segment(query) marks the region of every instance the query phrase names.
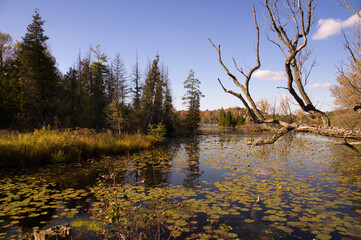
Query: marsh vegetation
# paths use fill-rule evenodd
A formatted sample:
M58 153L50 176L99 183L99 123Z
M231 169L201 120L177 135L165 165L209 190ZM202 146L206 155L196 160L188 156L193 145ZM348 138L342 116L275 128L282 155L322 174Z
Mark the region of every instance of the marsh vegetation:
M153 128L149 135L133 134L120 137L114 134L110 131L101 133L97 133L96 131L91 129L63 130L52 130L49 128L44 127L29 133L21 133L13 131L0 130L0 167L4 169L9 168L30 168L35 166L49 164L49 163L80 162L84 160L106 154L123 154L137 151L148 148L152 145L160 140L164 137L164 133L159 132L157 128Z

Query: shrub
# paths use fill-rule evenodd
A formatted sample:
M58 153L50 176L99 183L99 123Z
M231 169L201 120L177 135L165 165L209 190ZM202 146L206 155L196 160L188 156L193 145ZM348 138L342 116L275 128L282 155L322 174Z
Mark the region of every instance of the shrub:
M148 129L148 136L152 137L153 138L157 141L164 141L167 132L166 127L162 122L161 122L156 125L154 124L149 124Z

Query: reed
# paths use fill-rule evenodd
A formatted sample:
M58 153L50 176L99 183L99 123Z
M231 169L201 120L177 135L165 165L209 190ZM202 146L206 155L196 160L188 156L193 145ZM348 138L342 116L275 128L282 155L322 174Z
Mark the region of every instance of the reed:
M91 129L63 130L53 130L45 127L41 129L37 129L30 133L22 133L4 130L0 130L0 167L30 167L34 165L40 165L55 162L72 162L99 156L102 154L117 154L137 151L148 148L157 142L157 139L151 136L143 135L139 134L118 136L114 134L110 131L99 133Z

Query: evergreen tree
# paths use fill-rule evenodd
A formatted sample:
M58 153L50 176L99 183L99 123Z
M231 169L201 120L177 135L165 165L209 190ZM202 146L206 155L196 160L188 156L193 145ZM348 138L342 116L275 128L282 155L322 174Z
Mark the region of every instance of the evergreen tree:
M95 49L91 49L93 53L94 53L96 57L96 61L91 64L91 70L90 92L90 108L91 112L90 113L91 127L98 129L104 128L106 123L105 118L106 114L105 113L105 108L107 104L105 89L105 81L108 76L109 72L109 67L105 64L107 61L107 56L100 51L100 45L97 45Z
M112 101L114 100L120 103L125 105L125 101L128 95L129 91L127 81L127 75L125 67L119 53L118 53L112 62L111 72L107 86L108 98Z
M140 106L141 96L142 85L140 81L141 81L141 73L139 68L138 55L138 53L136 57L136 62L134 68L132 77L132 81L133 87L132 86L131 91L133 94L133 102L132 100L133 108L135 109L139 109Z
M218 126L225 126L225 113L223 108L222 107L219 113L218 122Z
M163 81L163 75L158 67L159 76L160 77L156 79L155 86L154 100L153 109L153 119L154 123L158 123L164 121L163 109L163 105L164 89L165 85Z
M235 119L235 123L237 126L241 126L245 124L245 118L242 116L244 115L238 114Z
M168 69L164 67L164 64L162 67L161 76L163 80L162 80L164 84L164 96L163 109L164 123L167 129L168 134L169 133L174 132L176 129L176 116L174 113L174 109L172 101L173 101L172 98L170 86L170 82L168 76Z
M143 130L145 130L149 124L159 124L156 120L158 118L156 115L157 110L154 107L159 106L160 94L161 93L160 88L162 87L161 80L161 75L158 64L159 62L159 56L157 55L152 64L148 72L143 89L142 97L141 102L144 120L143 121Z
M120 137L124 128L125 130L125 126L127 115L127 107L123 104L114 100L106 107L107 120L111 128L112 129L118 132L118 134Z
M58 110L61 114L61 120L64 126L68 128L78 126L79 122L78 118L81 114L80 105L80 95L79 76L78 72L75 67L71 67L67 73L63 77L62 84L63 96L63 100Z
M197 79L195 78L193 69L192 71L191 69L187 78L184 82L184 88L187 89L186 93L182 99L184 102L184 104L188 105L187 113L185 121L186 121L187 128L190 132L194 132L199 126L200 120L200 98L203 97L203 96L199 88L200 88L200 84L201 82Z
M235 124L233 115L232 114L230 110L228 110L225 116L225 126L228 127L234 127Z
M90 86L92 74L91 71L91 53L89 52L86 57L82 59L80 53L79 54L76 70L78 74L77 78L77 82L79 94L79 101L78 105L79 109L79 113L74 124L74 126L91 128L91 117L90 94Z
M19 75L22 94L21 105L22 115L25 120L26 127L38 127L42 125L51 123L55 115L56 105L57 88L59 77L55 64L55 60L51 55L47 47L46 42L48 38L44 33L43 24L44 26L44 21L42 21L37 9L36 9L33 18L33 22L28 27L18 56L19 66Z

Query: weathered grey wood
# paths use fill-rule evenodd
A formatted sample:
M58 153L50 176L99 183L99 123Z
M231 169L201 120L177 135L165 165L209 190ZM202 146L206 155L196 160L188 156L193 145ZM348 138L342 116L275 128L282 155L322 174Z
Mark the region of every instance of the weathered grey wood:
M71 240L71 227L67 225L58 225L60 226L55 226L49 229L43 230L34 230L33 233L33 239L36 240Z

